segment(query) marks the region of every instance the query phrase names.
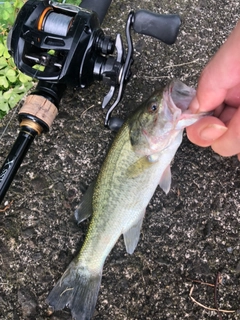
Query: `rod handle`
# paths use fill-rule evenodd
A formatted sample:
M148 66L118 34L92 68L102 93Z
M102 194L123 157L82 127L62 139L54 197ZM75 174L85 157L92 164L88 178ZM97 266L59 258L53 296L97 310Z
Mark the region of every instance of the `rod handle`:
M27 97L22 107L19 112L20 127L20 131L17 138L4 163L0 170L0 204L3 199L13 180L15 175L21 164L35 137L43 132L47 132L49 129L58 112L57 107L49 100L43 96L39 95L32 94Z

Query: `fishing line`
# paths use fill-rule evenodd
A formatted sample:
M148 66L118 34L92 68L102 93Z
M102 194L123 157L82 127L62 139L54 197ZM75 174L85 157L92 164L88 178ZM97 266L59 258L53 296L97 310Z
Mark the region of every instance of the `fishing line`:
M62 36L66 36L69 29L72 23L73 18L63 14L59 14L54 12L51 12L45 22L44 27L44 31L51 34L56 34ZM56 27L57 25L57 29ZM57 30L57 34L56 32Z
M17 107L15 107L13 112L10 118L3 131L0 137L0 141L1 140L7 131L8 128L11 122L17 111Z
M47 7L42 13L39 19L38 24L38 30L42 30L47 33L54 34L56 34L60 36L66 36L71 26L73 21L73 17L59 13L54 12L52 8L53 7Z

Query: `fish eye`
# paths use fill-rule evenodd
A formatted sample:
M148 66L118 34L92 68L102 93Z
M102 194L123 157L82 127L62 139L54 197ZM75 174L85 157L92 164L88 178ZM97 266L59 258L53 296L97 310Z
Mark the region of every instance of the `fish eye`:
M156 104L154 103L152 103L148 108L148 112L151 113L155 113L156 112L158 108Z

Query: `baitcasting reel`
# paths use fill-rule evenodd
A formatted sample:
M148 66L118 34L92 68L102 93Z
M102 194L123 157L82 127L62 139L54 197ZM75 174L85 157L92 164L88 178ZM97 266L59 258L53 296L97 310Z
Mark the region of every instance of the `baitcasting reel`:
M35 136L48 131L58 112L58 107L66 86L71 86L82 89L88 87L95 81L102 81L110 87L102 103L102 107L107 109L105 124L112 130L117 130L123 121L110 115L121 99L125 85L131 76L130 68L133 61L133 46L131 36L131 28L136 32L154 37L168 44L175 43L181 22L178 15L161 15L144 10L140 10L135 13L130 11L126 24L126 31L127 49L125 51L120 33L114 38L105 35L100 26L112 1L110 0L82 0L81 5L77 6L59 3L48 0L28 0L21 9L8 38L8 49L14 60L17 67L24 73L31 77L35 78L39 81L34 92L28 96L19 112L20 131L16 140L0 171L0 202L1 202L28 150Z
M97 14L84 8L66 4L62 4L45 0L29 0L22 8L17 18L8 41L9 50L13 57L16 65L22 72L41 81L66 84L74 87L85 88L92 84L94 80L100 80L110 86L110 90L103 100L103 108L108 106L117 88L119 91L117 97L106 117L105 124L109 125L109 119L110 113L120 100L123 92L123 86L130 76L130 67L133 61L133 47L130 32L132 27L136 32L153 36L166 43L171 44L175 42L180 25L180 19L178 15L160 15L141 10L136 13L130 12L126 26L126 34L128 46L127 56L125 53L120 33L114 39L109 36L105 36L101 28ZM116 56L111 55L116 51Z

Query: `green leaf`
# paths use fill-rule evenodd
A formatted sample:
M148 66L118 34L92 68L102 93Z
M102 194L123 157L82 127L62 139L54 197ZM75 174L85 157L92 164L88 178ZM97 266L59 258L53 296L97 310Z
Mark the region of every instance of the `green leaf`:
M14 5L14 7L20 9L25 1L23 0L15 0Z
M0 68L4 67L8 65L7 61L4 57L0 57Z
M0 87L6 88L6 90L9 86L9 84L7 78L4 76L0 76Z
M1 105L1 110L7 113L10 109L9 105L6 101L5 103Z
M46 67L41 65L37 64L33 66L33 70L34 69L41 71L44 71L45 68Z
M5 47L3 43L0 43L0 56L4 56L3 55L5 51Z
M20 71L19 78L19 79L21 83L25 83L29 81L32 81L32 78L26 75L21 72Z
M2 97L0 97L0 106L1 112L2 110L5 114L6 113L10 110L8 102Z
M6 73L6 71L8 67L3 67L1 68L0 66L0 75L5 75Z
M26 92L32 88L34 84L34 82L32 81L30 81L26 83L25 86L25 92Z
M4 2L4 9L6 9L7 10L12 8L12 6L11 2Z
M13 89L9 89L8 91L4 92L2 96L5 100L9 100L12 94Z
M22 96L22 95L12 93L10 98L8 100L8 104L10 105L10 109L11 108L15 107L17 103L18 103Z
M12 57L7 60L8 65L12 68L15 68L16 70L16 66Z
M12 83L16 82L17 78L16 73L13 69L8 69L6 73L6 76L8 80Z
M27 89L26 86L23 85L19 86L21 85L17 85L15 86L9 90L13 90L11 92L15 94L19 94L21 95L25 93L26 93Z
M9 59L11 56L8 51L6 47L5 48L5 52L4 50L3 56L4 58Z
M10 108L14 107L25 93L33 86L33 82L31 78L21 73L16 67L13 60L8 51L6 43L9 29L13 24L20 9L27 0L4 0L0 7L1 10L0 15L0 120L10 109Z
M10 15L7 11L4 10L2 13L2 19L6 21L9 19Z

